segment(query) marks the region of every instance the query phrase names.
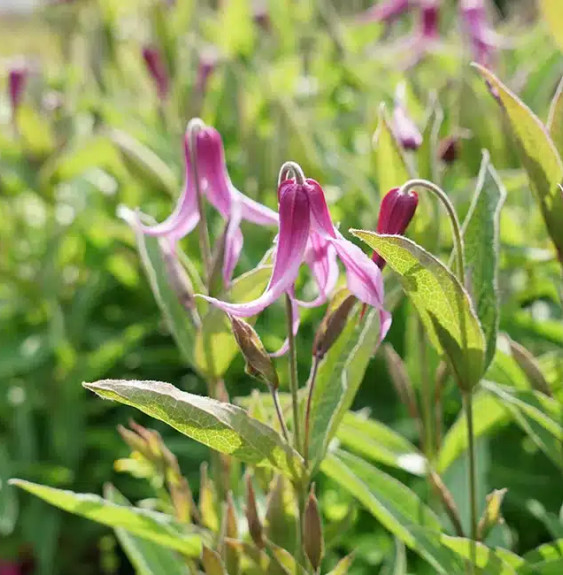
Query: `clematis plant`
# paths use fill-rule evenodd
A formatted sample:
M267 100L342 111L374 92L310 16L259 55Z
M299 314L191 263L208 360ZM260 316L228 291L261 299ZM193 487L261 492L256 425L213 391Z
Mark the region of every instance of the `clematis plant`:
M392 119L392 127L394 135L397 140L405 150L417 150L421 145L423 140L422 135L414 122L408 113L406 106L406 101L405 84L401 83L397 85Z
M492 27L489 22L487 16L486 4L484 0L460 0L460 15L464 28L469 40L474 60L480 64L485 65L490 65L492 57L501 44L499 36Z

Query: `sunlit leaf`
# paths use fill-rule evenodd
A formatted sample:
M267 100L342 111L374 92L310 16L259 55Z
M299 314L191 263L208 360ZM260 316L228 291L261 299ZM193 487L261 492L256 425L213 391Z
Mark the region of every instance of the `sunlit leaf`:
M441 540L444 544L465 559L474 562L474 565L478 567L480 575L516 575L516 571L513 566L504 560L501 556L496 554L494 550L479 542L475 542L475 553L473 557L472 544L470 540L465 538L442 535Z
M547 124L547 128L553 141L559 152L560 156L563 155L563 77L559 84L550 106L549 114ZM563 17L563 9L562 11L562 19Z
M8 482L13 464L9 457L7 449L4 445L0 444L0 535L7 536L11 534L14 528L18 515L18 503L16 491Z
M114 503L93 494L81 494L42 485L19 479L13 479L11 483L53 505L71 513L84 517L113 528L122 528L134 534L152 541L168 548L177 550L190 557L198 557L201 551L202 540L201 535L174 521L170 516L149 510Z
M102 380L94 383L85 383L84 386L102 397L133 406L145 413L168 424L182 433L220 452L234 456L244 462L259 466L274 467L293 477L300 477L302 470L302 458L271 428L249 417L245 411L237 406L184 392L167 383L151 381Z
M451 271L432 255L412 241L401 236L380 235L370 231L351 230L353 234L363 240L386 260L391 269L399 274L403 289L416 308L435 348L446 356L459 384L465 389L471 389L480 379L484 370L484 360L485 342L483 334L468 294Z
M541 0L539 2L544 19L546 22L554 40L558 45L563 52L563 4L558 0Z

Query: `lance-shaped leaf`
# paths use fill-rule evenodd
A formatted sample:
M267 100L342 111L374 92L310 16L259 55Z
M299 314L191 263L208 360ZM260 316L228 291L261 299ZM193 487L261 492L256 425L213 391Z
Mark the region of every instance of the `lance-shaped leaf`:
M547 128L554 143L559 152L560 156L563 155L563 77L559 83L559 84L550 106L547 124ZM561 17L563 22L563 4L561 4Z
M197 557L201 553L202 545L202 535L191 530L186 526L178 523L169 516L155 511L124 505L119 505L94 494L82 494L50 487L15 478L9 482L42 499L52 505L74 514L84 517L113 528L122 528L134 534L191 557Z
M252 418L240 407L181 391L168 383L148 381L102 380L94 383L83 383L85 387L93 391L103 398L130 405L149 415L166 423L186 435L220 452L231 455L249 464L276 468L295 478L300 477L303 465L302 458L270 427Z
M498 263L500 216L500 211L506 196L506 192L490 161L488 152L484 151L476 191L462 230L464 243L466 270L468 286L486 340L485 369L491 362L495 352L499 318L498 285Z
M551 460L557 466L563 470L563 451L560 447L563 443L563 405L557 401L539 392L531 390L516 390L487 381L483 381L483 388L498 398L510 413L516 422L530 437L536 444Z
M432 565L440 575L450 575L463 572L463 563L452 552L442 546L438 539L442 526L437 516L419 499L417 495L397 480L353 455L342 452L329 454L323 461L321 470L361 502L370 513L388 530L414 551L418 553Z
M134 567L137 575L160 575L164 572L168 575L188 575L189 571L185 562L177 553L152 541L133 535L123 527L116 527L114 530L118 540L125 553ZM107 485L104 490L104 495L107 500L119 505L130 505L129 501L112 485Z
M468 390L478 383L484 371L485 339L468 294L451 271L432 255L412 241L401 236L381 235L369 231L351 230L352 233L364 241L385 259L390 267L399 275L403 289L416 308L435 348L446 356L459 384L463 389Z
M319 365L316 383L312 399L310 455L312 460L320 461L329 441L334 435L342 418L351 406L357 391L362 381L370 359L379 342L379 315L377 310L373 309L368 312L363 322L358 322L358 310L351 314L347 324L338 338Z
M516 575L516 571L514 567L511 563L513 560L508 561L505 554L501 554L481 543L476 542L474 548L471 541L465 538L442 535L441 539L443 544L459 555L464 559L472 562L478 568L481 575ZM515 555L516 560L520 559Z
M549 234L557 250L559 257L563 259L563 196L560 185L563 180L563 163L545 127L533 112L493 74L482 66L474 65L496 93L508 117L509 122L517 142L521 160L527 172L531 187L539 204Z

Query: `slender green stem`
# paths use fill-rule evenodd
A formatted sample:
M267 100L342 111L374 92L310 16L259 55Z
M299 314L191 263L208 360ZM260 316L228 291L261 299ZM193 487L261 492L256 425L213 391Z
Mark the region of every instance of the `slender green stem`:
M289 443L289 439L288 432L284 417L281 408L279 400L279 396L277 388L271 386L270 388L276 413L281 427L282 433L286 441Z
M290 296L286 294L286 309L288 332L289 354L289 370L290 386L292 398L292 405L294 438L294 446L297 451L301 450L300 426L299 415L298 388L297 355L293 333L293 325L292 302Z
M421 375L422 415L424 431L423 443L425 453L429 461L433 461L435 452L433 444L433 407L432 403L433 395L432 386L429 369L427 353L428 351L422 321L417 321L419 344L419 362Z
M412 179L405 183L401 188L402 193L406 193L415 188L424 188L435 194L444 206L450 219L455 244L457 271L458 278L461 284L465 285L465 276L464 271L465 267L464 258L462 237L461 228L456 212L446 193L437 185L427 180L421 179Z
M197 204L200 217L198 226L200 246L204 270L204 279L207 285L210 279L212 260L209 233L203 197L199 176L196 145L197 134L204 127L204 123L197 118L190 121L187 128L190 150L190 159L196 192Z
M303 455L306 466L309 458L310 428L310 421L312 402L314 391L320 360L318 356L314 356L313 361L308 393L305 416L304 446Z
M463 392L463 403L465 411L467 424L468 445L469 465L469 471L468 475L469 483L470 514L471 526L471 551L470 558L473 565L475 564L476 547L475 543L477 536L478 523L477 510L477 500L476 489L477 485L476 472L476 461L474 439L473 414L472 401L472 395L469 390L468 392Z

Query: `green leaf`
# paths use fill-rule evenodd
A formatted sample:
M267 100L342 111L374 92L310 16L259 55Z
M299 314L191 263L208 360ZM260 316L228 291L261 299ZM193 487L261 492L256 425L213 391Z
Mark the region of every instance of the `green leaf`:
M462 562L440 544L438 535L442 529L439 519L414 493L397 480L360 459L344 452L330 453L321 464L322 471L361 502L385 528L406 544L409 548L418 553L432 565L438 573L445 575L463 572Z
M215 377L222 377L239 351L238 347L232 332L232 326L226 314L217 307L209 306L208 312L204 316L196 337L194 354L197 367L204 374ZM253 300L260 295L266 287L271 275L272 267L268 265L261 265L235 279L227 293L220 298L240 303ZM252 325L255 321L248 321Z
M103 398L120 402L134 407L156 419L164 422L189 437L222 453L226 453L252 465L276 468L295 479L301 477L303 466L302 458L271 428L248 416L244 410L237 406L181 391L168 383L148 381L102 380L94 383L83 383L84 387L93 391Z
M486 434L490 436L494 431L508 423L510 419L509 414L506 409L498 399L479 390L473 397L473 412L479 415L474 420L474 434L476 438ZM467 427L465 413L462 412L445 436L438 457L438 470L441 474L446 471L455 460L468 449L467 440Z
M531 187L539 204L549 234L561 258L563 258L563 195L559 186L563 180L563 163L545 127L533 112L510 91L496 76L486 69L478 65L473 64L496 91L509 120L514 135L517 141L521 160L527 172Z
M442 543L468 561L472 561L474 565L478 567L480 575L516 575L516 571L512 565L504 560L500 554L496 554L494 550L479 542L475 542L475 556L473 557L472 548L472 542L465 538L442 535L441 539Z
M515 420L545 454L559 467L563 469L563 452L561 448L563 441L563 406L557 401L534 390L517 390L499 385L489 381L483 381L482 385L484 389L499 399L511 414Z
M14 479L9 482L55 506L69 512L114 528L122 528L134 534L191 557L198 557L201 552L202 542L202 536L177 522L167 515L145 509L121 505L108 501L94 494L81 494L42 485L19 479Z
M18 502L15 489L7 482L10 476L10 471L13 465L9 457L9 453L5 445L0 444L0 536L7 536L11 534L15 526L18 515Z
M552 542L544 544L529 552L524 555L524 560L531 565L559 559L563 556L563 538Z
M385 575L408 575L407 568L407 558L405 545L399 539L395 538L394 545L394 553L390 560L386 565L384 571Z
M416 475L424 475L426 471L426 460L416 447L402 436L384 424L375 420L366 419L359 414L348 412L344 417L337 431L336 436L343 446L369 459L394 467L399 468Z
M485 370L492 360L495 352L499 318L498 285L498 266L500 211L506 196L506 192L496 172L491 164L488 152L484 151L476 191L464 223L462 232L464 243L466 272L470 291L477 315L484 333L486 343Z
M460 386L468 391L479 381L484 371L485 339L468 294L451 271L432 255L412 241L401 236L381 235L369 231L351 230L353 234L364 241L384 258L393 271L399 274L403 289L416 308L429 335L430 341L437 350L445 354Z
M548 131L555 145L559 152L560 156L563 155L563 78L562 78L551 103L548 117L547 126Z
M342 419L351 406L358 389L362 381L369 362L379 342L379 315L377 310L371 309L362 322L358 321L359 310L351 314L347 323L341 334L319 365L311 409L311 430L310 453L312 461L321 461L329 442L335 434Z
M558 0L540 0L540 7L544 18L547 24L553 38L561 50L563 51L563 4Z
M121 527L115 527L115 532L118 540L128 558L135 569L137 575L160 575L165 573L169 575L188 575L189 572L185 563L180 557L171 550L146 539L132 535L129 531ZM105 499L120 506L130 506L129 502L113 485L106 485L104 491Z
M376 162L376 170L379 190L381 196L391 189L402 185L412 177L402 150L392 131L383 105L381 105L379 111L379 118L378 125L373 140Z

